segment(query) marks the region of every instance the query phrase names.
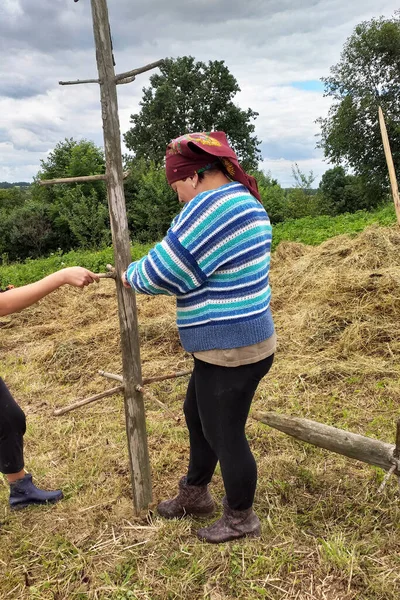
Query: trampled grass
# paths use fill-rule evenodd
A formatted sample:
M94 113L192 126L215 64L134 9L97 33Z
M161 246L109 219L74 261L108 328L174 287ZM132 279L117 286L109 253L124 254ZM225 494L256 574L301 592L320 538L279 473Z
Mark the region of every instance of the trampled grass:
M53 416L53 409L113 386L96 374L98 370L121 372L116 300L113 281L103 279L98 286L83 290L61 289L22 314L1 318L1 373L27 413L26 465L40 485L64 490L65 500L53 507L10 513L7 506L8 488L0 484L0 598L4 599L155 600L194 599L397 600L400 577L400 522L399 491L395 479L390 480L383 493L377 493L384 471L299 442L249 418L248 436L258 462L259 480L255 508L263 524L262 538L215 546L198 542L194 533L201 523L193 519L167 522L158 517L154 509L158 501L174 494L179 477L186 471L188 441L185 426L174 422L159 406L147 402L147 418L154 496L152 511L137 518L133 516L122 397L108 398L59 418ZM282 243L274 254L272 268L273 310L280 340L274 368L259 388L254 401L254 410L274 410L313 419L393 443L399 410L400 235L397 228L373 227L353 239L343 235L312 248L296 243ZM174 322L174 303L172 298L138 297L143 373L148 376L191 367L191 358L181 350ZM152 384L152 391L176 413L180 414L187 378ZM219 471L212 482L212 493L220 503L224 492Z

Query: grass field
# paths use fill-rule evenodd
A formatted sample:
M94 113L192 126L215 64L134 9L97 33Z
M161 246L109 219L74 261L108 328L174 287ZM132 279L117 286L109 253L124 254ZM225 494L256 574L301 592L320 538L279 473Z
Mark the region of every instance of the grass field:
M273 226L273 250L283 241L289 241L312 245L317 245L335 236L343 234L353 236L363 231L366 227L374 225L388 226L396 223L396 218L393 204L388 204L373 212L361 211L351 214L346 214L335 217L322 216L318 217L307 217L295 220L290 220ZM109 247L99 251L83 250L72 251L64 254L60 253L53 253L50 257L32 260L28 259L24 263L0 264L0 283L2 287L9 284L22 285L35 281L57 270L67 266L81 265L96 272L104 271L106 263L113 263L113 249ZM132 260L137 259L146 254L152 245L135 244L131 248Z
M151 512L133 517L122 397L112 397L61 417L53 417L53 409L113 386L96 374L99 369L120 373L119 337L114 282L104 279L98 286L83 290L62 289L21 314L0 318L1 373L27 414L26 465L40 485L64 490L65 500L53 507L10 513L7 506L8 488L0 484L0 598L52 600L155 600L196 599L397 600L400 580L400 526L399 487L393 478L382 494L377 493L385 472L297 441L249 418L247 433L258 463L259 479L255 507L264 527L261 539L213 546L198 542L195 535L200 520L164 521L153 510L158 501L174 494L179 477L186 471L188 441L185 426L174 422L158 405L146 404L154 496ZM356 237L340 236L314 247L292 242L281 243L272 257L273 310L280 342L274 367L257 391L253 408L303 416L393 443L400 398L400 330L400 234L397 228L373 226ZM191 358L181 350L174 322L174 301L169 298L138 297L143 372L147 376L191 367ZM152 391L176 413L180 414L187 378L153 384ZM219 471L212 482L212 494L220 502L224 493Z

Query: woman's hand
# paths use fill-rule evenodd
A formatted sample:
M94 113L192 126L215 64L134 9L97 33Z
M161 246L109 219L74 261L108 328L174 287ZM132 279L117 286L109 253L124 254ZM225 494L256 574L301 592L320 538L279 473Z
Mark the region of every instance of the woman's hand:
M131 287L126 278L126 271L124 271L121 275L121 279L122 283L125 288L131 288Z

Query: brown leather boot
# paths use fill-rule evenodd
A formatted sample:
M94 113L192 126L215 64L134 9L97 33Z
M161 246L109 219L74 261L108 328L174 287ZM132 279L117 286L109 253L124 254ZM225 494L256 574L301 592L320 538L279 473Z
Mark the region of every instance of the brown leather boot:
M181 518L188 515L199 516L210 515L214 513L215 509L215 503L208 490L208 486L195 486L186 484L186 475L179 482L179 492L177 496L172 499L161 502L156 508L161 516L168 519L177 518Z
M222 517L210 526L198 530L197 535L200 540L212 543L221 543L245 537L259 537L261 533L261 527L259 519L251 507L245 510L233 510L228 506L226 496L223 500L224 511Z

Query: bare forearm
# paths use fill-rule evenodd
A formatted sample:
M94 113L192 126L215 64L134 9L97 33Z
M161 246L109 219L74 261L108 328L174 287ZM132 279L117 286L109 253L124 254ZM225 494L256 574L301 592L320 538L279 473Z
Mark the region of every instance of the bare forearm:
M0 295L0 315L2 316L19 311L30 306L65 283L64 279L63 272L59 271L48 276L37 282L18 288L12 289Z

